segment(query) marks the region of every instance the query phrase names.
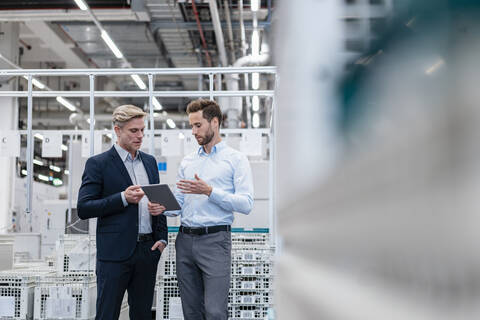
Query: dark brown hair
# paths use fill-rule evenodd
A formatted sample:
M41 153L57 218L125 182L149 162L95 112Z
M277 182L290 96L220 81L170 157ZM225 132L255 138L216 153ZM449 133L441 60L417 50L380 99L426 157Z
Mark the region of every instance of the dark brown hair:
M222 122L222 113L219 106L215 101L206 99L198 99L190 102L187 106L187 111L186 109L187 114L194 113L194 112L203 111L203 118L210 122L213 118L217 117L220 126Z

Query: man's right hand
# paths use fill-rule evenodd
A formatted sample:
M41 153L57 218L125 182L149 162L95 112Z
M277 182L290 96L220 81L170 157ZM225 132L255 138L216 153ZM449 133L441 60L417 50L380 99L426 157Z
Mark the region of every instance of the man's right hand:
M136 204L141 200L144 195L144 193L140 186L138 185L131 185L133 186L129 186L124 192L125 199L126 199L128 203Z

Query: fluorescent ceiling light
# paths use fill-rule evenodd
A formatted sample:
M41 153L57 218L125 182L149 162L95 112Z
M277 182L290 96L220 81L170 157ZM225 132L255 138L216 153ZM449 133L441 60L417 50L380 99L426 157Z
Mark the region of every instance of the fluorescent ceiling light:
M33 159L33 163L39 165L39 166L43 166L45 164L43 162L36 159Z
M47 182L49 181L49 177L41 174L39 174L38 177L40 180L47 181Z
M157 99L156 97L153 97L152 102L154 106L154 110L162 110L163 108L163 107Z
M259 115L258 113L254 113L252 121L253 122L252 124L254 128L258 128L259 126L260 118L259 120Z
M27 175L27 170L23 169L21 171L22 174Z
M260 0L251 0L251 11L254 12L258 11L259 9L259 4Z
M45 85L38 80L36 79L32 79L32 81L33 85L34 85L40 89L44 89L45 87Z
M32 84L36 86L36 87L40 89L44 89L46 87L43 83L38 80L34 78L32 78ZM23 77L28 81L28 77L26 76Z
M35 133L34 136L36 138L43 141L44 140L44 136L39 133Z
M134 74L130 76L132 77L132 78L140 89L143 90L147 89L146 88L146 85L138 75Z
M85 10L89 9L88 8L86 4L83 0L74 0L77 5L80 9L85 11Z
M52 180L54 186L59 186L63 185L63 181L57 178L55 178L54 180L53 178L53 182Z
M176 126L174 121L170 118L169 117L166 121L168 126L172 129L174 129Z
M259 97L257 96L253 96L252 99L252 109L254 112L258 112L259 110Z
M32 78L32 84L38 88L40 89L44 89L46 87L43 83L38 80L34 78ZM23 77L27 80L28 80L28 77L26 76Z
M259 89L259 73L252 73L252 89L256 90Z
M111 50L117 58L123 58L123 54L121 52L118 48L105 30L102 30L101 32L101 36Z
M60 96L57 96L56 100L63 105L68 109L73 112L74 111L76 111L76 107L70 102L64 98Z
M63 151L67 151L68 149L68 147L66 145L62 144L61 148Z
M254 30L252 33L252 39L251 50L251 54L253 57L257 57L259 56L260 42L259 36L259 32L258 30Z
M49 168L54 171L57 172L61 172L62 170L60 167L52 165L50 165Z
M65 175L69 175L69 170L64 170Z

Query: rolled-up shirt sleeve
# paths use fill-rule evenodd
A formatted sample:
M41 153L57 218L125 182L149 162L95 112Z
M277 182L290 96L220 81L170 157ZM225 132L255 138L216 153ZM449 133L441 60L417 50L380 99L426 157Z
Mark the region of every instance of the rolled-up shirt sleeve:
M234 171L233 183L234 185L234 193L227 192L219 188L213 187L209 199L225 210L237 212L245 214L249 214L253 207L253 180L250 165L246 156L243 155L238 158Z

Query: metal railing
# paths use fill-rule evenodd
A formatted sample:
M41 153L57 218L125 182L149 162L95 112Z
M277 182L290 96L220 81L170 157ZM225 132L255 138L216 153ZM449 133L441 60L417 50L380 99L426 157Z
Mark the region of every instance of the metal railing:
M0 77L6 77L19 76L26 77L28 82L27 91L0 91L0 97L27 97L27 151L26 155L27 163L27 199L26 212L30 213L32 209L33 163L33 135L32 128L33 106L33 97L89 97L90 139L90 156L94 155L94 124L95 97L148 97L149 103L149 128L150 138L149 149L150 153L154 154L154 116L153 97L208 97L212 100L216 97L244 97L257 96L272 97L272 109L270 122L269 157L269 195L270 199L269 212L269 221L270 233L275 231L275 203L274 199L275 185L275 176L274 155L275 139L274 132L276 115L274 90L240 90L234 91L214 90L214 75L221 75L246 74L256 73L273 75L275 79L275 87L278 81L276 67L268 66L259 67L217 68L157 68L147 69L143 68L131 69L24 69L0 70ZM154 91L153 78L157 75L209 75L209 90L185 91ZM57 91L49 90L45 91L33 90L33 76L89 76L89 91ZM148 79L148 89L143 91L107 91L95 90L95 77L100 76L118 76L120 75L146 75ZM72 206L71 178L69 178L69 214ZM78 133L78 131L69 132L61 131L65 134L73 135Z

